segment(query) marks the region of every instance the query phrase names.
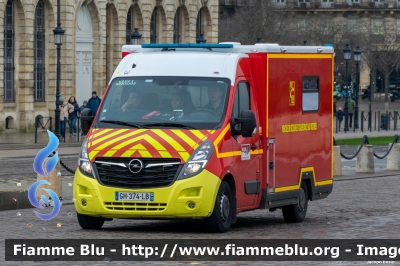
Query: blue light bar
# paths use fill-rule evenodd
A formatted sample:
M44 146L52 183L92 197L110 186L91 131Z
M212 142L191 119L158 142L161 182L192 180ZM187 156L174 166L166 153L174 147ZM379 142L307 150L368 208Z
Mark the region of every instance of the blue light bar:
M198 43L200 44L194 43L177 43L167 44L159 43L156 43L152 44L142 44L142 48L163 48L167 49L178 48L203 48L207 49L218 48L233 48L233 44L212 44Z

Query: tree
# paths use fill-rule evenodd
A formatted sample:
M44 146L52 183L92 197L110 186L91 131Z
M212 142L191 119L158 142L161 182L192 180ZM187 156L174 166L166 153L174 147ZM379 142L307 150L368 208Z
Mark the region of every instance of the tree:
M380 71L384 75L385 95L385 102L389 103L389 77L392 72L399 66L400 54L400 45L396 41L396 36L393 34L388 34L377 41L375 36L371 33L370 38L369 46L366 46L364 56L368 65L369 65L370 69L376 69Z
M294 42L293 30L290 23L286 23L289 21L289 15L284 10L284 9L272 2L259 0L254 1L254 5L238 7L234 15L225 17L219 23L219 41L235 41L244 44L254 44L259 37L263 42L274 43L281 43L288 44Z

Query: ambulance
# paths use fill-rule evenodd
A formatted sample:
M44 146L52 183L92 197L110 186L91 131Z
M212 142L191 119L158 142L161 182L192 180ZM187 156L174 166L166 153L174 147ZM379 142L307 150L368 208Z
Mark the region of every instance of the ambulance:
M226 232L237 219L237 213L257 209L282 210L285 222L301 223L305 218L309 201L324 199L331 193L333 186L333 77L334 49L329 46L283 46L276 44L242 45L238 43L220 43L216 44L158 44L124 45L122 49L122 60L115 70L102 98L102 102L96 114L89 109L82 110L82 127L86 137L83 142L74 179L73 196L79 224L83 229L100 229L104 223L114 218L129 219L203 219L206 230L214 232Z

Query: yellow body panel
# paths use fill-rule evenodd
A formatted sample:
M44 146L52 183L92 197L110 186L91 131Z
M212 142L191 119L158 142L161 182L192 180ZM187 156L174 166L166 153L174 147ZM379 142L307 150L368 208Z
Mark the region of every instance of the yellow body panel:
M118 188L103 186L95 178L91 178L83 175L78 168L74 178L73 195L75 200L74 204L78 213L93 216L101 216L105 218L179 218L206 217L210 216L213 210L216 197L221 181L219 177L206 170L195 176L181 180L175 181L171 186L159 188L134 189ZM154 202L147 202L139 201L135 202L129 201L115 201L115 192L154 192ZM195 208L192 209L187 206L189 202L195 202ZM87 202L87 206L81 205L84 198Z

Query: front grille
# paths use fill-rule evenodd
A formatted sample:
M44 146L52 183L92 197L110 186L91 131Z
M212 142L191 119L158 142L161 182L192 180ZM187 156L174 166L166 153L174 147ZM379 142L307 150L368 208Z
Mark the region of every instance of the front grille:
M162 211L166 209L167 203L145 203L125 202L104 202L105 207L110 210L114 210L135 211Z
M163 187L171 185L174 181L176 176L181 168L181 164L177 164L166 166L161 165L148 168L144 168L150 164L156 164L179 163L180 159L140 159L143 163L143 169L138 173L134 174L127 168L121 166L99 163L97 161L113 163L121 163L128 165L132 158L96 158L96 167L98 179L100 183L106 186L125 188L146 188Z

